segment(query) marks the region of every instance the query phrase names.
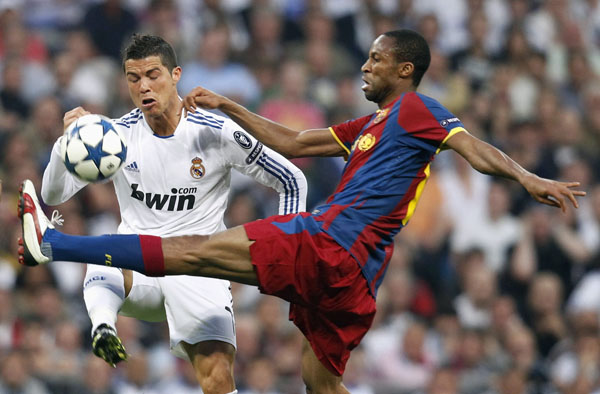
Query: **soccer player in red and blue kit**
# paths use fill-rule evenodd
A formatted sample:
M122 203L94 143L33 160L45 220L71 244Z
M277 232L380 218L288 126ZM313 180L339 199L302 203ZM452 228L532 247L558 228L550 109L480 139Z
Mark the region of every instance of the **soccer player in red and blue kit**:
M309 393L348 393L341 379L351 350L356 347L371 325L375 312L375 298L392 253L393 238L410 219L429 174L432 158L444 147L460 153L478 171L517 180L537 201L566 210L567 199L577 208L576 196L585 196L584 192L571 189L578 186L578 182L561 182L541 178L525 170L499 150L469 134L458 119L433 99L417 93L416 89L430 62L429 48L422 36L410 29L384 33L373 42L368 59L361 68L366 98L377 103L380 109L376 113L329 128L297 132L252 113L229 99L199 87L183 99L187 110L192 111L197 106L220 110L265 144L289 157L316 156L344 156L348 159L339 185L327 202L310 213L276 216L246 224L209 237L199 236L164 238L141 235L118 235L98 237L75 237L56 231L41 209L31 182L25 181L22 187L19 212L24 226L20 260L29 266L56 260L76 261L127 268L153 275L183 274L216 277L258 286L262 292L280 297L290 302L290 317L306 337L302 360L302 375Z

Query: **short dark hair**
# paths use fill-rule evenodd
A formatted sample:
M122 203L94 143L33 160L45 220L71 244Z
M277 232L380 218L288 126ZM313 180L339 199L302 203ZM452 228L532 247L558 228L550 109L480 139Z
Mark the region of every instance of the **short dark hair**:
M125 62L130 59L142 59L151 56L159 56L163 65L171 72L174 68L178 66L175 53L171 45L162 38L157 36L134 34L130 44L123 50L123 70L125 70Z
M397 62L412 62L415 68L413 74L413 84L416 88L420 83L422 78L429 66L431 59L430 50L427 42L424 37L415 31L407 29L387 31L383 35L394 39L395 44L393 49L396 55Z

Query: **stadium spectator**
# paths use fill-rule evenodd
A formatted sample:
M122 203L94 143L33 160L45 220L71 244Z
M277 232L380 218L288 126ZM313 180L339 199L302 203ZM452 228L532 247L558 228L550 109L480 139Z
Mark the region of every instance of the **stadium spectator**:
M497 290L496 277L494 272L490 267L486 266L480 251L473 251L469 253L472 257L466 259L462 262L463 280L463 290L454 300L454 307L462 327L473 329L488 329L491 325L491 314L493 305L497 295Z
M537 347L542 357L547 357L553 347L567 335L567 323L562 314L563 308L562 301L564 300L562 284L559 278L554 274L550 273L540 272L533 277L529 288L527 310L523 320L531 327L535 336Z
M0 369L0 392L16 392L24 394L47 394L51 393L42 382L30 374L30 369L28 365L28 358L25 352L17 350L12 350L2 358L2 363Z
M255 78L247 67L243 64L232 61L229 26L223 21L219 21L213 26L209 27L203 32L202 37L198 42L193 60L183 64L182 68L186 70L177 86L182 96L188 94L195 86L200 85L232 97L241 103L250 105L260 98L260 88Z
M126 40L131 34L137 30L138 21L135 15L126 8L123 1L119 0L104 0L98 3L90 5L85 14L82 25L89 35L95 47L102 55L107 56L118 62L121 60L121 51Z
M461 393L468 394L473 394L484 393L490 390L496 372L490 359L489 351L486 347L486 339L485 330L470 329L466 328L461 332L461 341L459 345L458 359L454 363L459 372L459 389Z

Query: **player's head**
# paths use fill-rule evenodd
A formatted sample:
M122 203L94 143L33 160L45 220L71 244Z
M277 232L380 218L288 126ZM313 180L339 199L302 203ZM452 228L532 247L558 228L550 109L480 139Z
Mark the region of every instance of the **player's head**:
M172 47L163 39L156 36L135 34L131 43L124 51L123 66L131 98L136 107L140 108L145 115L152 117L160 117L167 113L168 109L176 108L179 101L176 85L181 76L181 69L177 64L177 60Z
M413 86L418 87L423 76L427 70L430 64L431 58L429 46L423 36L412 30L405 29L390 31L383 34L385 36L393 39L395 43L393 49L398 63L408 62L414 64L414 70L412 74Z
M418 33L412 30L405 29L386 32L377 38L373 43L369 52L369 57L361 69L364 75L363 79L365 83L362 88L368 100L384 105L388 103L390 99L405 91L416 89L429 66L431 57L429 47L425 39Z
M161 60L162 63L170 73L178 66L175 53L171 45L162 38L157 36L134 34L131 42L125 49L123 53L123 66L124 72L127 60L132 59L140 60L152 56L158 56Z

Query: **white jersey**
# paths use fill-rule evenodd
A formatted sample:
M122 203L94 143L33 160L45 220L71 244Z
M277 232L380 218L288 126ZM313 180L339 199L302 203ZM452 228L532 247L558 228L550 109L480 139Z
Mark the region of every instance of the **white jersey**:
M283 214L305 211L306 181L300 170L277 153L262 145L229 119L201 110L180 119L174 134L168 137L160 137L154 134L138 108L114 122L126 137L127 150L126 165L112 178L119 203L122 221L118 229L119 233L139 233L160 236L171 236L187 234L210 234L226 229L223 220L230 187L231 170L235 169L278 191L280 196L279 212ZM131 290L121 306L120 314L151 321L168 321L171 351L179 357L188 358L181 342L193 344L204 341L215 340L236 345L231 294L228 281L183 275L152 278L133 272L133 282ZM69 199L87 184L67 172L60 155L60 140L53 147L50 161L44 173L41 195L47 204L56 205ZM98 266L89 266L85 281L90 286L103 285L105 277L102 273L116 268Z
M305 211L306 181L301 171L279 154L264 146L231 120L200 109L181 119L173 135L165 137L155 135L138 108L114 122L126 137L127 145L126 165L112 178L120 207L122 221L118 233L137 233L161 236L171 236L187 234L210 234L226 229L223 221L230 187L231 170L234 169L253 178L257 181L278 191L280 196L279 213L283 214ZM69 174L60 157L60 145L57 140L43 178L42 195L45 202L51 205L59 204L69 199L87 183Z

